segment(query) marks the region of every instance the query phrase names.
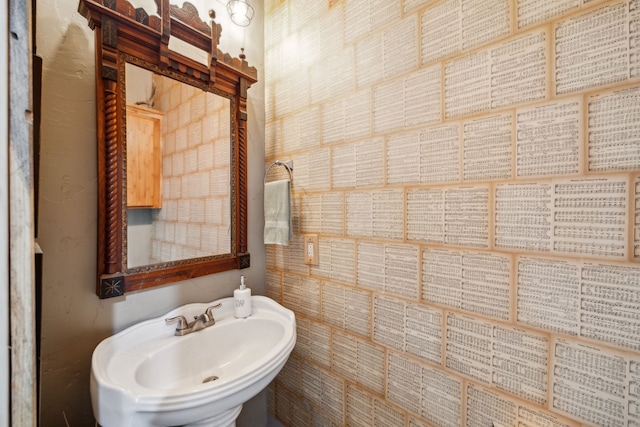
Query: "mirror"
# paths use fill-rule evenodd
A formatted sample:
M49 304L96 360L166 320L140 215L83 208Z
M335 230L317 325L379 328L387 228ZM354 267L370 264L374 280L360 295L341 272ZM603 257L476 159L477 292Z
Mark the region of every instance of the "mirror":
M129 269L152 264L231 253L230 157L231 153L231 102L229 98L199 89L132 64L125 63L126 91L127 195L127 265Z
M96 37L98 140L98 276L96 291L100 298L116 297L128 292L222 271L250 267L250 257L247 251L247 194L246 101L248 88L257 81L257 70L248 65L243 53L237 59L219 50L218 45L222 29L215 21L215 13L210 10L210 25L201 20L195 7L186 1L182 7L169 4L169 0L155 0L158 12L150 14L143 8L136 8L125 0L80 0L79 11L86 18Z

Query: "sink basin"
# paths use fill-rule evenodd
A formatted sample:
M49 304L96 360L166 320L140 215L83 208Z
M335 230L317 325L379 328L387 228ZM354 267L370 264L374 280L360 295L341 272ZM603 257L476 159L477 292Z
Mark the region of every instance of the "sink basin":
M184 426L233 426L243 404L267 386L285 364L296 342L294 313L270 299L260 296L252 296L252 315L245 319L235 319L233 313L233 298L227 298L204 304L190 304L176 309L163 316L136 324L101 342L94 351L92 359L91 395L94 414L101 427ZM213 311L216 324L205 329L182 336L174 336L175 325L165 325L165 318L181 315L191 319L217 303L223 305Z

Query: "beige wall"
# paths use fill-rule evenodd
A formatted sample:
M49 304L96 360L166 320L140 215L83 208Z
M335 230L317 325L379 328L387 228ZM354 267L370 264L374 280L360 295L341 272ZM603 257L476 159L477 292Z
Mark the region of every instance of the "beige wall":
M41 188L39 241L44 253L44 291L42 357L42 426L84 426L93 425L89 391L89 377L91 353L100 340L136 322L159 316L176 307L191 302L204 302L231 295L239 283L240 273L245 274L249 285L257 295L264 293L264 247L262 243L262 210L264 102L262 75L259 82L249 90L249 250L251 254L251 269L213 275L107 300L99 300L95 294L97 203L94 37L86 21L77 11L78 0L37 1L37 51L44 61ZM216 2L213 7L217 10L223 29L221 48L237 57L241 44L245 44L247 60L262 73L262 6L256 3L256 18L244 33L228 21L222 4ZM253 426L265 419L264 398L263 394L242 413L240 425Z
M640 116L638 5L637 1L539 0L387 0L291 1L266 0L265 4L266 162L293 159L294 239L288 247L267 245L267 294L297 312L298 341L292 357L267 394L269 410L286 425L363 426L491 425L491 421L512 425L638 424L636 386L640 356L640 256L637 224ZM319 234L319 266L304 265L302 242L304 233Z
M153 215L151 245L151 258L154 262L197 257L230 252L230 218L231 212L228 179L230 175L230 148L229 144L231 107L228 99L184 86L180 82L166 78L159 78L158 83L157 100L159 109L164 112L163 123L163 208Z

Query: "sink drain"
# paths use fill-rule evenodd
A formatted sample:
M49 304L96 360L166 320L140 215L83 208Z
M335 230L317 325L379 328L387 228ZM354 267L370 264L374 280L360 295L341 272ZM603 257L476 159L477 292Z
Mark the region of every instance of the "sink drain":
M202 381L202 383L206 383L214 381L220 378L219 377L214 375L213 375L206 378Z

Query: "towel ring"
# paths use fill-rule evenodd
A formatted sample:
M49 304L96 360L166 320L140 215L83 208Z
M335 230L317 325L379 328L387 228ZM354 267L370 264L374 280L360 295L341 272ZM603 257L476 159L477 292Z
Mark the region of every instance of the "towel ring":
M265 172L264 181L266 184L267 176L267 175L270 169L274 166L281 166L285 167L289 175L290 179L290 181L293 181L292 174L293 165L293 161L289 160L290 161L283 161L277 160L271 164L267 169Z

